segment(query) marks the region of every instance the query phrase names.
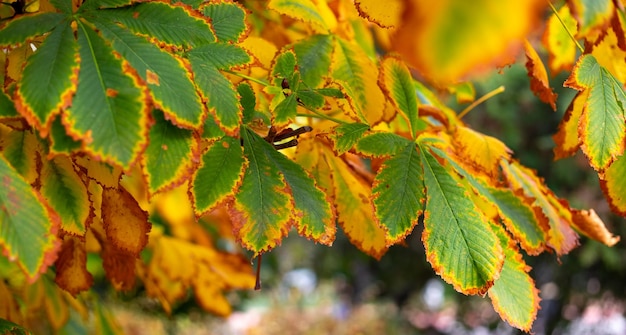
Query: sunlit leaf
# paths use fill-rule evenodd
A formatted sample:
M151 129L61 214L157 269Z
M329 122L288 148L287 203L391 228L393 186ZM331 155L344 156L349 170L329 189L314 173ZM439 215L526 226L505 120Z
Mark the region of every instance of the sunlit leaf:
M356 144L356 149L358 152L368 156L379 157L393 155L406 148L408 144L412 143L412 141L396 134L384 132L374 132L361 137Z
M593 209L589 210L573 210L573 226L579 231L585 235L608 246L613 246L620 240L620 236L615 236L610 233L605 225Z
M288 195L288 188L281 173L271 162L265 153L264 140L247 130L241 132L244 148L244 154L249 163L244 175L242 184L235 198L235 205L232 211L234 229L243 246L257 253L271 250L288 233L290 214L292 210L292 205Z
M622 155L607 168L602 176L601 183L602 188L611 208L614 212L626 217L626 178L623 177L626 176L626 155Z
M589 94L580 120L579 133L582 142L581 147L589 159L591 166L596 170L601 171L608 167L615 158L624 152L626 136L626 121L624 115L624 106L626 106L626 94L622 85L614 76L598 63L593 55L585 55L579 59L571 75L564 84L580 91L589 90Z
M376 219L387 231L386 237L388 244L394 244L402 240L409 234L417 223L419 217L423 212L425 199L423 178L424 174L421 166L419 154L414 143L411 143L399 151L389 159L385 161L376 176L372 190L373 202L375 210Z
M202 163L194 175L191 191L195 207L196 214L200 215L209 211L221 202L225 201L229 196L233 196L242 180L244 170L246 163L243 155L243 151L238 138L225 137L211 144L208 150L202 157Z
M149 137L150 141L142 158L144 172L147 176L148 192L152 194L169 187L175 187L189 177L189 173L195 161L199 160L199 145L196 139L190 130L179 128L173 125L165 119L161 111L155 110L153 114L155 118L156 122L150 129Z
M307 23L317 32L322 33L327 33L337 24L336 19L332 12L329 9L327 4L323 2L308 0L270 0L268 4L268 8Z
M218 41L223 42L239 42L245 34L248 28L245 20L246 16L246 12L240 3L231 2L210 2L204 4L200 9L201 12L211 20L211 25L215 32Z
M30 335L32 334L29 330L24 327L12 322L11 321L0 318L0 333L2 334L19 335Z
M501 66L513 62L515 53L521 45L520 40L533 29L542 12L545 1L538 0L528 1L512 1L485 0L477 1L451 0L436 2L421 0L412 1L403 16L401 25L394 37L394 49L398 50L408 62L433 81L440 84L453 83L486 68ZM503 13L515 13L515 15L503 15Z
M580 139L578 131L581 116L584 110L589 94L589 90L585 90L576 95L568 107L559 125L558 131L552 136L555 143L554 151L555 159L561 159L573 155L580 147Z
M149 2L138 3L133 6L111 9L103 11L99 11L97 15L120 23L129 28L133 32L154 38L165 43L184 48L197 46L216 41L207 19L188 7L156 1Z
M317 87L323 82L324 77L328 75L333 47L333 40L331 35L313 35L294 44L293 48L298 60L298 66L304 83L313 88Z
M418 102L411 75L405 64L398 59L393 57L386 57L381 64L381 75L379 79L381 86L397 110L408 120L412 137L415 138L419 127L418 123L421 121L418 114Z
M378 78L379 71L377 65L353 42L349 42L340 38L335 39L333 56L331 64L331 73L333 78L345 91L346 97L357 119L364 123L375 124L382 120L385 101L384 96L380 88L372 78Z
M350 150L359 140L368 129L369 131L369 127L367 124L359 123L350 123L341 125L335 128L335 136L333 136L334 143L336 152L340 155Z
M385 1L369 0L362 0L354 2L360 16L364 17L370 21L375 23L384 28L391 28L396 27L399 25L402 13L406 5L400 0Z
M488 294L492 301L494 308L502 318L511 325L524 331L530 331L539 309L539 295L533 280L529 275L530 267L526 265L514 242L509 237L503 229L492 225L498 236L505 256L505 260L499 278L495 281L493 286L489 289Z
M509 159L511 151L506 145L496 138L477 132L468 127L458 126L454 135L454 142L459 149L458 151L460 156L467 159L470 164L487 173L492 176L497 176L499 173L499 164L501 159Z
M110 41L113 48L123 56L148 86L155 107L163 111L167 119L179 126L187 128L198 128L205 114L201 100L191 79L191 74L187 67L181 60L162 50L142 37L137 36L105 19L101 19L97 17L89 17L105 38Z
M570 0L568 3L573 17L577 20L579 28L578 37L585 38L592 41L601 33L600 31L608 24L614 11L614 6L612 1L608 0Z
M56 258L56 254L60 245L56 235L60 225L60 218L46 206L42 197L34 191L1 154L0 156L0 177L2 185L0 189L0 244L3 254L16 263L21 267L31 282L35 281L41 273L44 273Z
M605 30L597 43L589 47L591 54L596 58L597 62L616 78L620 82L622 83L626 81L626 62L622 60L626 59L626 45L621 45L626 43L626 36L623 29L624 29L626 29L626 22L623 26L619 25L614 25Z
M40 131L42 136L47 136L52 119L63 108L71 106L71 99L76 90L76 85L78 74L78 66L77 62L78 48L72 29L68 21L54 29L29 60L22 74L22 79L19 84L16 99L16 107L26 116L30 123Z
M87 260L84 242L75 237L66 236L64 240L57 260L55 264L56 268L56 273L55 282L62 288L70 293L74 296L81 292L89 289L93 283L93 276L87 271L86 266Z
M81 139L85 144L85 149L95 156L126 169L137 160L138 156L147 142L145 134L148 127L148 113L149 109L147 93L140 85L135 73L131 71L127 63L114 56L112 49L96 32L86 25L81 23L78 30L78 39L80 58L80 71L78 79L78 87L71 108L63 114L66 128L74 139ZM93 106L99 106L99 113L92 113Z
M526 65L527 72L530 79L530 87L534 94L542 101L549 104L555 112L556 110L556 102L557 94L555 94L550 86L547 72L539 56L533 46L525 39L524 46L527 60L525 65Z
M467 294L485 293L493 284L498 277L504 261L503 251L496 235L492 230L486 217L477 209L464 188L444 165L426 149L420 145L419 149L424 175L424 184L426 188L426 204L424 222L424 230L422 238L426 251L427 258L435 271L447 282L451 284L460 292Z
M40 177L42 178L42 186L40 192L50 205L61 218L61 229L68 234L76 236L84 236L86 232L86 222L90 213L90 203L87 188L74 169L72 162L67 156L60 155L51 160L44 162Z
M551 73L554 75L562 71L567 71L571 70L575 62L576 50L576 44L567 32L567 30L574 34L577 32L577 23L570 13L569 6L562 6L558 11L559 18L556 13L552 13L546 24L546 28L542 37L542 41L548 52L548 63Z

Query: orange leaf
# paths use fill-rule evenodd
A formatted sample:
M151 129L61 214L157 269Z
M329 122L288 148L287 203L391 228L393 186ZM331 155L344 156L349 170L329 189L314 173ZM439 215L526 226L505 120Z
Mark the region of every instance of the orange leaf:
M59 256L55 264L56 268L56 274L55 281L59 287L67 291L74 296L81 292L89 289L93 283L93 278L86 268L86 257L85 242L75 237L70 236L66 236L60 251Z
M533 46L525 39L524 44L527 59L526 66L530 80L530 86L535 95L539 97L542 102L549 103L553 110L556 111L556 100L557 96L550 87L546 69Z
M608 246L613 246L620 240L620 236L613 236L607 229L605 225L593 209L588 210L573 210L573 219L574 227L587 236Z
M573 155L580 147L581 142L578 133L579 121L585 107L585 105L589 95L589 90L585 90L576 95L567 109L563 118L559 125L557 133L553 135L553 139L556 145L554 149L555 160L567 157Z
M135 283L135 265L137 260L137 256L121 250L110 244L105 244L101 256L103 260L103 266L107 278L109 279L116 290L127 291L131 290Z
M132 255L137 256L143 249L148 241L148 234L152 226L148 221L148 214L140 208L137 202L127 190L121 188L104 188L102 196L102 214L104 226L108 240L117 248Z
M404 8L403 2L399 0L384 1L374 0L359 0L354 2L356 8L361 16L378 25L385 28L391 28L395 27L400 23L400 19Z

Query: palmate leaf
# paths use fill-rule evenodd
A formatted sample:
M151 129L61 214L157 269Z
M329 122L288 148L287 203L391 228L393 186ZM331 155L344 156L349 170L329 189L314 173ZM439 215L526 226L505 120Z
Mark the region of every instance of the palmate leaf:
M44 161L40 177L42 185L40 192L61 219L61 229L66 233L76 236L84 237L86 233L86 223L90 214L90 209L91 205L87 188L75 170L71 160L67 156L61 155L45 162Z
M225 200L236 192L242 180L246 162L244 157L242 148L237 138L229 137L225 137L213 143L202 157L202 163L194 175L191 193L194 204L196 215L201 215L208 212L217 205Z
M626 136L626 121L625 117L626 95L623 88L623 84L619 83L615 77L602 66L598 62L593 55L584 55L578 60L572 73L564 85L581 91L590 90L580 121L579 130L583 151L587 156L592 167L598 171L602 171L608 167L616 157L624 152Z
M491 227L497 234L505 256L505 260L499 278L495 281L493 286L489 289L488 294L492 301L494 307L498 314L511 325L524 331L530 331L530 330L538 312L540 299L533 280L529 275L530 268L524 261L515 244L501 227L493 225Z
M389 159L385 161L375 177L372 193L376 221L387 230L386 239L389 245L399 242L409 234L417 223L419 216L423 213L425 198L424 190L423 173L419 154L414 143L410 143L404 148L400 150Z
M155 107L163 111L167 119L180 127L189 128L197 128L201 125L205 111L201 100L191 79L191 74L182 61L141 37L121 28L112 22L98 17L98 12L89 13L88 18L111 44L137 72L150 89L150 93Z
M424 174L424 184L426 188L426 203L423 234L422 239L425 245L427 258L436 272L447 282L453 285L457 291L467 294L485 293L493 284L498 277L504 261L503 251L487 219L472 201L466 188L461 185L449 170L425 147L420 144L419 148Z
M56 253L60 244L56 236L60 223L60 219L50 208L45 206L45 202L19 174L1 154L0 157L0 180L2 180L2 187L0 187L0 245L3 253L11 260L15 260L25 273L29 281L33 282L39 277L40 273L44 273L53 262L56 257Z
M240 133L244 148L244 154L249 163L244 175L242 183L235 197L235 203L231 211L234 232L243 246L257 253L261 253L270 250L288 234L289 222L293 208L288 192L288 187L283 176L266 155L264 145L270 145L256 135L252 135L251 131L246 129Z
M219 70L228 70L233 67L241 66L249 63L252 59L245 50L237 46L229 44L213 43L192 49L187 55L191 63L195 76L195 82L204 96L208 99L207 105L221 129L230 135L234 135L239 131L239 127L242 122L242 107L233 83L228 80Z
M467 160L474 167L494 177L499 174L499 164L502 158L508 160L511 154L511 150L506 145L496 138L489 136L473 130L471 128L459 125L455 129L453 136L454 143L458 150L459 155Z
M154 110L153 113L156 123L150 128L149 135L150 141L142 158L143 173L147 176L148 194L154 194L164 189L177 186L189 177L189 172L192 168L193 162L199 160L199 139L193 135L191 130L180 128L173 125L165 119L163 113L158 110Z
M16 106L32 125L36 127L44 138L48 134L53 117L60 112L62 108L68 108L71 104L71 99L76 90L78 71L78 46L69 21L64 21L54 29L40 46L35 54L30 57L23 71L21 80L18 85L16 97Z
M199 10L207 17L211 19L211 25L219 42L239 42L245 35L248 29L245 19L246 19L246 12L240 3L232 2L210 2L202 5L202 6Z
M398 59L393 57L387 57L382 61L381 68L381 72L379 82L386 94L390 99L395 108L405 117L409 124L411 136L415 139L419 126L420 121L418 113L418 103L411 75L408 69L404 63Z
M37 13L39 14L28 15L24 15L14 19L5 24L0 31L0 46L8 46L21 44L43 34L48 32L58 25L67 17L65 14L57 13Z
M139 34L153 38L161 42L183 48L193 47L213 42L215 41L215 37L212 32L207 18L186 6L157 1L138 3L132 6L98 11L97 15L122 24L132 31Z
M78 22L78 39L80 58L80 71L77 90L71 107L64 115L66 128L73 138L82 140L85 144L85 150L97 157L128 170L137 159L147 142L146 134L148 130L148 115L149 109L147 93L141 86L139 80L126 62L114 56L113 51L99 35L84 23ZM98 113L92 113L94 106L98 106Z

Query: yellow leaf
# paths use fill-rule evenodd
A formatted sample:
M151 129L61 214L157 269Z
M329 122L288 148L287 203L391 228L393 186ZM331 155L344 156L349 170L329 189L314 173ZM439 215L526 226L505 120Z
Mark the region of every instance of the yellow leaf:
M553 135L553 139L556 145L554 148L555 159L561 159L573 155L579 148L581 143L578 133L579 121L582 114L589 95L589 90L584 90L586 91L579 92L572 101L559 125L557 133Z
M148 234L152 225L148 221L147 213L141 209L134 198L123 187L114 189L110 188L104 188L102 199L102 216L107 238L115 247L136 256L143 250L148 241Z
M407 11L403 14L401 26L394 38L394 49L400 52L408 62L434 82L441 85L458 82L467 77L489 69L511 63L521 46L522 39L536 26L546 2L541 0L515 1L485 0L476 1L454 0L431 1L427 0L413 0L407 2Z
M268 4L268 8L306 23L310 25L316 33L327 33L334 29L338 21L328 6L327 2L322 0L271 0Z
M87 271L86 266L87 260L85 246L85 242L75 237L69 236L65 236L58 258L55 264L56 268L56 274L55 281L57 285L70 293L74 296L81 292L89 289L93 283L93 276Z
M549 104L555 112L556 110L556 102L557 94L555 94L550 86L547 72L539 56L533 46L525 39L524 45L527 60L526 65L527 71L530 78L530 86L535 95L539 97L541 101Z
M559 17L553 13L548 20L542 37L542 41L548 52L548 65L553 76L561 71L570 71L574 65L576 54L576 45L567 32L568 29L572 34L576 34L577 30L577 21L572 17L568 6L562 6L558 12ZM563 28L563 23L567 29Z
M589 41L593 42L601 35L608 24L614 12L615 8L611 0L567 0L573 17L578 21L579 30L576 38L584 38Z
M620 48L617 35L614 29L611 26L609 29L605 30L601 40L596 44L591 47L591 54L595 57L599 64L603 66L621 82L626 82L626 50Z
M574 210L573 221L574 227L587 236L608 246L613 246L620 240L620 236L615 236L610 233L605 225L593 209L589 210Z
M389 28L397 27L400 21L401 16L405 6L401 0L389 0L385 1L373 0L359 0L355 1L355 5L361 16L367 19L371 22L373 22L382 27Z
M512 151L503 143L499 140L493 137L479 133L467 127L462 126L458 126L454 135L454 140L460 150L458 150L458 154L468 162L471 166L487 173L491 176L497 176L499 173L499 165L501 159L509 160Z

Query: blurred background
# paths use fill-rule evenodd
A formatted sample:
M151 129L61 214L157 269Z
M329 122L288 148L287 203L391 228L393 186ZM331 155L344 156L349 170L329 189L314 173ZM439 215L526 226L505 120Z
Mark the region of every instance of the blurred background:
M427 263L420 237L422 228L421 222L403 246L394 246L378 261L360 252L340 232L332 248L319 245L293 234L279 247L264 256L261 277L263 285L262 291L232 292L229 297L235 311L229 318L220 318L201 312L192 299L176 307L172 315L166 315L158 303L145 298L140 289L126 294L109 292L102 277L101 292L118 326L128 334L521 334L502 321L487 298L464 296L442 281ZM517 159L538 172L557 195L566 199L576 208L594 208L615 235L626 236L625 219L612 214L602 194L597 177L582 154L558 161L553 160L553 134L575 92L561 87L565 77L553 78L553 86L559 95L558 112L554 112L532 94L523 64L518 63L474 85L477 98L503 84L507 90L474 109L463 120L477 130L500 139L513 150ZM611 249L581 236L581 245L568 255L557 258L555 254L545 253L537 257L526 257L526 262L533 268L531 274L541 292L541 307L533 328L534 334L626 334L626 320L623 316L625 294L626 249L622 241ZM449 97L446 103L459 112L465 107Z

